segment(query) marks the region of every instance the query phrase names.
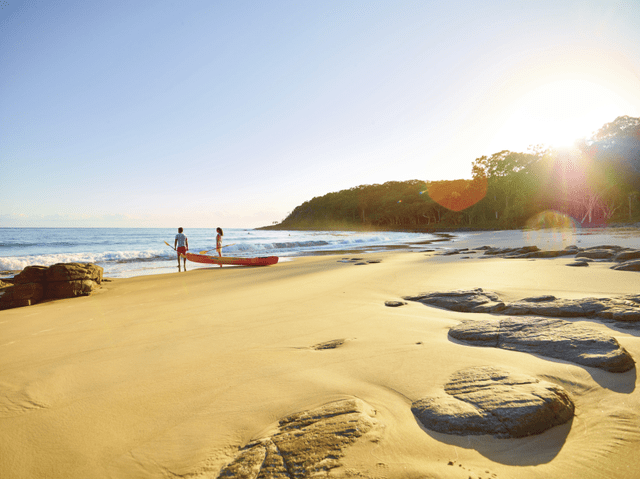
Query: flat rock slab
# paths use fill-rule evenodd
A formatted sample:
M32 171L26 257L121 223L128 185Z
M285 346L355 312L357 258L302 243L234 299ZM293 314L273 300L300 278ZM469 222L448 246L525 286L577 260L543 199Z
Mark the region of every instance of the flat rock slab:
M516 374L493 367L476 367L456 372L444 387L444 393L438 396L421 398L412 404L412 413L425 428L441 433L461 435L482 435L487 434L502 438L519 438L541 433L555 426L563 424L573 418L575 406L563 388L554 384L521 374Z
M222 469L218 477L222 478L251 479L328 477L329 471L341 465L340 460L346 448L373 428L376 423L374 418L375 412L370 406L358 399L347 399L330 403L315 409L291 415L279 421L277 431L271 436L254 441L241 449L237 457L229 464Z
M625 261L619 264L612 267L611 269L619 270L624 271L640 271L640 259L636 259L638 260L633 260Z
M614 261L619 262L624 262L637 259L640 259L640 250L626 250L617 254L613 259Z
M570 246L562 250L541 250L536 246L528 246L513 248L495 248L486 246L482 248L485 256L496 256L508 258L553 258L563 256L568 256L575 255L581 252L581 250L575 246Z
M446 292L425 293L415 296L404 297L405 300L417 301L424 304L461 312L489 313L522 316L526 315L550 317L596 317L621 321L640 321L640 294L633 294L610 298L585 298L574 300L562 299L551 296L544 296L544 301L537 298L527 298L513 302L504 302L496 293L477 288L470 290L461 290Z
M476 346L493 347L536 354L547 357L564 360L585 366L599 368L609 372L625 372L635 368L635 362L629 353L612 337L591 329L558 319L536 318L507 318L477 321L467 320L452 328L448 333L450 337Z

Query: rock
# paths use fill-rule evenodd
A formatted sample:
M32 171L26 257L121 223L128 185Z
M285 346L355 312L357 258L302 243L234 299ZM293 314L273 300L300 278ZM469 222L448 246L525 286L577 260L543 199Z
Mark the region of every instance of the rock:
M575 255L576 258L581 258L600 259L609 260L613 258L616 254L617 250L609 248L599 248L597 249L591 249L585 250L580 252Z
M27 297L23 297L19 294L17 297L14 293L16 286L12 285L9 287L5 288L0 297L0 310L10 309L12 308L28 306L35 304L36 300Z
M640 271L640 260L629 260L631 261L626 261L620 264L613 266L612 269L624 271Z
M81 280L91 280L99 284L101 283L103 274L103 268L94 264L88 263L58 263L49 267L46 272L46 281L49 282L68 281Z
M0 294L0 309L6 309L32 305L43 299L59 299L87 295L96 289L103 279L103 268L93 264L71 263L60 263L50 267L40 266L28 266L13 278L15 284L9 288L4 289L4 294Z
M408 303L401 301L386 301L385 304L385 306L390 307L398 307L406 305Z
M47 299L61 299L88 295L98 288L98 283L92 280L85 279L85 280L66 281L50 282L46 284L44 297Z
M624 251L620 252L613 257L613 261L619 262L623 262L636 259L640 259L640 250L626 250L628 251Z
M576 325L570 322L558 319L534 318L508 318L479 321L467 320L449 330L450 337L473 345L506 349L536 354L546 357L569 361L580 365L599 368L609 372L625 372L635 368L635 362L629 353L612 337L588 328Z
M463 253L467 253L469 252L468 248L461 248L459 249L454 249L442 252L441 255L441 256L445 256L456 255Z
M246 479L296 478L327 477L330 470L340 466L340 460L346 448L373 428L376 423L374 417L375 411L360 399L347 399L327 404L313 410L291 415L279 421L277 431L270 436L260 439L245 446L234 460L222 469L218 477L223 478Z
M566 266L577 267L585 267L589 266L589 263L586 261L575 261L571 263L566 264L568 265Z
M455 311L464 312L497 312L505 306L496 293L489 292L485 292L480 288L470 290L461 290L449 292L440 292L423 294L418 296L414 296L404 297L404 299L414 301Z
M311 347L312 349L319 350L335 349L345 344L346 340L347 339L335 339L337 340L333 340L317 344Z
M13 288L13 300L22 300L29 299L33 303L41 300L44 295L44 291L42 283L25 283L17 282Z
M476 367L456 372L444 388L444 394L434 397L426 397L413 402L411 409L416 418L425 428L441 433L461 435L478 435L489 434L501 438L519 438L541 433L555 426L563 424L573 418L575 408L573 403L562 387L521 374L516 374L492 367Z
M24 283L42 283L45 278L45 274L48 268L45 266L39 266L35 265L25 267L21 272L14 277L15 284Z
M614 245L606 245L582 249L578 248L575 244L560 250L541 250L535 246L528 246L517 248L495 248L486 246L476 249L485 249L485 255L505 257L510 258L550 258L573 255L577 258L586 258L593 259L623 261L629 259L633 259L640 258L640 251L633 250L628 252L624 251L622 247ZM629 253L628 259L624 254Z
M528 315L551 317L597 317L622 321L640 321L640 295L630 295L614 298L584 298L576 300L559 299L552 296L543 296L544 300L530 301L531 298L513 302L502 302L499 296L495 293L476 288L471 290L462 290L447 292L424 293L417 296L408 296L403 299L420 302L427 305L437 306L454 311L465 312L479 312L521 316Z

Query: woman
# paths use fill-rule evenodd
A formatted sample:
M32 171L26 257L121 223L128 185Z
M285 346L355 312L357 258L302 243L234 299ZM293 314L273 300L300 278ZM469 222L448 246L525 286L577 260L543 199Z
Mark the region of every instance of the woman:
M217 233L216 240L216 249L218 252L220 258L222 255L222 240L223 232L222 230L219 226L216 230L218 234ZM220 267L222 267L222 264L220 264Z

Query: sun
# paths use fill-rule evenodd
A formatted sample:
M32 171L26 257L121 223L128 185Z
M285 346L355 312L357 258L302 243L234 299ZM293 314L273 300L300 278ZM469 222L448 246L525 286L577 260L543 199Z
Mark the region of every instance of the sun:
M580 79L562 79L543 83L525 92L510 105L505 120L496 132L493 142L497 151L504 149L523 151L530 145L543 145L551 147L568 147L574 145L575 141L589 136L606 123L614 120L617 116L635 113L635 107L608 87L594 82Z

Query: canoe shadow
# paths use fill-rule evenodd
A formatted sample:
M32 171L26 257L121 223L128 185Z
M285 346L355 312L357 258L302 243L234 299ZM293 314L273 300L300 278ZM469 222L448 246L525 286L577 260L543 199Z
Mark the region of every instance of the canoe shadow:
M489 435L471 435L461 436L436 432L426 428L416 419L418 426L434 440L456 447L475 450L482 455L492 461L509 466L533 466L550 463L561 451L571 430L573 419L562 425L556 426L540 434L519 438L500 439Z

